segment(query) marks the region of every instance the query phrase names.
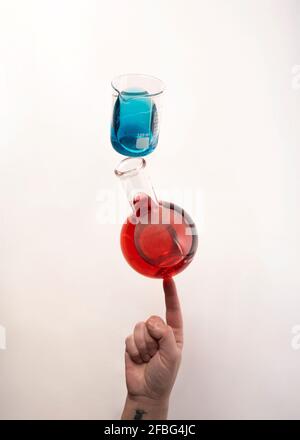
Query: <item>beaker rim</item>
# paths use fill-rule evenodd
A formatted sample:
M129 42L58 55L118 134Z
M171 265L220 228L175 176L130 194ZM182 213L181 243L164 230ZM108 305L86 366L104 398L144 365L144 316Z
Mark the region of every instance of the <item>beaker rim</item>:
M117 84L121 81L127 79L131 79L135 77L140 80L141 79L142 79L150 81L155 82L155 86L153 91L149 92L147 90L147 95L148 97L157 96L163 93L165 89L165 85L163 81L156 77L151 75L146 74L134 73L126 73L128 74L123 74L115 76L111 81L111 85L114 90L119 94L121 94L123 90L120 90L120 88Z
M115 169L114 172L116 176L121 177L130 176L134 174L136 174L146 166L146 162L144 158L142 157L127 157L121 161Z

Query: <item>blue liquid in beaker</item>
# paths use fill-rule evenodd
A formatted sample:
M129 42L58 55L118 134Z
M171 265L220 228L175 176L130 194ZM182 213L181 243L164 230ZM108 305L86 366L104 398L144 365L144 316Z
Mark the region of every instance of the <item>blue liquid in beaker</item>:
M118 96L114 105L111 129L111 142L116 151L124 155L133 157L144 156L150 153L156 148L158 141L158 118L156 106L146 90L134 88L122 91Z

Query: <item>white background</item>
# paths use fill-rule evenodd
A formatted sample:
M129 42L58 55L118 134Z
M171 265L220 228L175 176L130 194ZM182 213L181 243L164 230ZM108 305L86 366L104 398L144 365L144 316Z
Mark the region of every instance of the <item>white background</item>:
M300 350L292 350L292 327L300 323L300 235L299 183L300 161L300 81L291 70L300 63L300 2L296 0L209 1L141 0L111 1L77 0L0 0L0 324L6 327L7 351L0 350L0 418L119 418L126 392L123 361L124 341L136 322L164 312L161 282L137 275L124 261L119 246L120 224L102 226L99 222L99 190L116 190L117 184L113 169L121 158L111 147L109 137L111 106L110 80L115 75L128 72L148 73L160 77L167 84L160 141L157 149L148 159L148 169L157 192L171 187L199 190L203 196L200 218L194 218L199 227L199 251L192 265L176 278L184 312L186 341L182 366L172 397L170 418L300 418Z

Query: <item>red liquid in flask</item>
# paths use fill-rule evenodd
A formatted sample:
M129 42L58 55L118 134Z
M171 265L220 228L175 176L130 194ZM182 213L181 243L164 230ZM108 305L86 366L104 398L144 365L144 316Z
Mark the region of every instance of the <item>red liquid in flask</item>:
M134 214L128 217L121 230L121 249L129 265L138 272L148 277L161 278L171 277L184 270L192 260L197 249L198 241L195 225L189 215L181 208L172 203L164 202L160 202L154 205L148 196L138 196L139 205ZM136 198L133 205L137 206L135 202Z

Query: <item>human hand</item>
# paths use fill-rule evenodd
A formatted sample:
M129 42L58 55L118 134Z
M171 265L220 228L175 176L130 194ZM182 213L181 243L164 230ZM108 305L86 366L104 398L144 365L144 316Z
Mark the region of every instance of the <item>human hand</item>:
M145 322L140 322L135 326L133 334L126 338L125 365L126 377L126 381L128 392L127 400L123 414L123 418L141 418L145 414L149 415L143 418L166 418L169 397L177 375L180 364L183 345L183 324L179 300L177 294L176 287L173 279L167 279L163 281L163 286L165 294L166 314L166 322L161 318L157 316L152 316Z

